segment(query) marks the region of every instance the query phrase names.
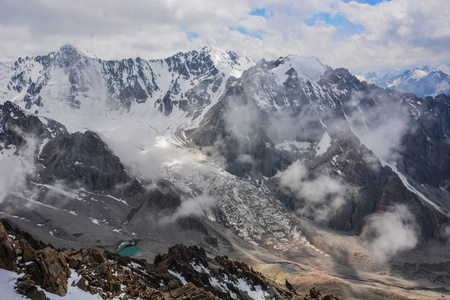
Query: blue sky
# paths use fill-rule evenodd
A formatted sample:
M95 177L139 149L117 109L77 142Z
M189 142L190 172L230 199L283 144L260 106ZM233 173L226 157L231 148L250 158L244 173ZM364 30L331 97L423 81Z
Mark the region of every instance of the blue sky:
M332 25L338 29L339 34L346 35L346 36L355 34L363 31L364 30L363 26L351 22L341 13L333 14L325 12L321 12L312 16L312 17L306 20L306 24L310 26L314 26L316 21L322 21L328 24ZM270 18L272 15L269 9L263 7L254 9L250 13L250 15L259 16L266 18ZM375 5L379 3L383 2L383 0L342 0L346 3L352 1L363 4ZM237 30L243 34L255 37L261 39L261 32L249 32L243 27L239 27Z
M322 21L335 27L340 35L350 36L363 31L364 27L361 25L350 22L342 13L338 13L333 15L329 13L320 13L315 15L311 19L306 20L306 24L310 26L315 26L316 22Z
M381 0L366 0L368 1L364 0L344 0L343 2L349 3L347 2L354 1L360 3L370 4L371 5L375 5L381 2L384 2Z
M420 0L361 1L337 0L231 0L224 1L204 0L174 0L170 1L146 0L112 1L108 0L27 0L26 10L22 1L0 1L0 57L32 56L49 53L68 43L104 59L116 59L134 57L151 58L165 58L178 52L200 49L207 43L226 50L231 50L242 56L250 56L257 60L264 58L268 60L292 54L318 57L322 62L333 67L344 67L356 72L376 71L381 69L428 65L435 66L441 63L450 63L450 7L447 0L424 1Z

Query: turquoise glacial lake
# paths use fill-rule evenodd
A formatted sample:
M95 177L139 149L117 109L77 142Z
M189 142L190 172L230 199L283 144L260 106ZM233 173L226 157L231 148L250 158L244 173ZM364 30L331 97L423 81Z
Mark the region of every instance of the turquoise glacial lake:
M141 250L135 245L128 245L117 252L119 255L124 256L133 256L141 252Z

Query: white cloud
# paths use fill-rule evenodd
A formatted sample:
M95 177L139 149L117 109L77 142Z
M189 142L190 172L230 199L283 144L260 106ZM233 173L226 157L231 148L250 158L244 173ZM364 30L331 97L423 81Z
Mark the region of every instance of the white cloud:
M414 248L418 242L417 224L414 216L405 205L396 205L391 207L386 212L372 214L367 218L367 222L363 230L368 234L369 239L368 248L378 260L384 261L390 258L400 252Z
M441 60L448 60L450 55L450 20L448 16L450 12L450 7L446 1L437 0L429 1L391 0L372 6L352 1L348 3L340 3L339 8L351 22L362 25L365 29L353 42L358 46L359 51L368 53L373 62L381 67L427 63L436 63Z
M225 115L225 123L227 131L231 132L235 138L236 138L242 143L250 143L253 136L257 132L261 124L258 109L251 104L244 105L240 105L236 102L241 99L234 100L230 105Z
M355 110L354 114L349 117L352 127L353 132L358 136L361 142L379 158L387 162L395 161L403 149L402 144L402 138L411 129L408 125L410 120L410 114L405 106L400 103L393 104L375 95L371 97L377 100L377 104L371 107L367 107L362 110ZM352 100L349 104L356 108L362 104L359 102L366 100L364 93L357 91L352 94Z
M299 213L316 221L324 221L340 209L345 202L349 192L349 188L341 181L326 174L322 174L314 178L309 178L309 170L299 161L297 161L292 164L281 174L280 181L281 186L288 188L297 198L304 201L303 206L299 211Z
M181 204L176 210L174 214L163 218L161 221L162 224L174 221L182 217L191 216L200 216L204 214L208 210L212 208L216 204L216 199L210 196L206 195L201 195L201 196L189 198L183 198Z
M18 151L15 146L10 146L0 151L0 202L2 202L7 195L12 192L17 192L25 188L26 176L33 173L34 169L34 152L36 149L36 141L31 137L26 135L18 128L14 128L11 130L18 132L23 138L25 142Z
M262 58L273 59L290 54L313 55L333 67L345 67L355 70L369 70L395 66L405 66L415 64L447 62L450 56L450 19L450 9L445 0L422 1L416 0L394 0L373 6L352 1L348 3L338 0L287 0L241 1L235 0L218 2L205 0L171 1L142 0L116 1L99 0L95 1L39 0L21 1L8 0L0 2L0 37L3 42L0 46L0 55L10 57L44 54L58 49L62 44L71 43L104 59L136 57L151 58L164 58L177 52L198 49L209 43L224 49L237 51L240 55L250 55L257 59ZM318 20L310 26L306 23L321 13L330 14L331 18L339 14L344 15L352 22L363 26L364 30L351 35L340 31L338 24ZM255 8L265 8L267 17L249 15ZM236 31L240 26L250 33L261 33L261 39ZM199 36L190 40L185 32L195 32Z

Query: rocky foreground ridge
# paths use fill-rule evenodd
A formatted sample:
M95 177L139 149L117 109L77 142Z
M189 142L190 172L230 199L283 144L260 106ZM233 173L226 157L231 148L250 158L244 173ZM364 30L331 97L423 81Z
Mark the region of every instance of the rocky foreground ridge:
M284 288L264 277L261 273L255 271L246 264L229 258L225 256L209 258L203 249L195 246L187 247L179 244L170 248L167 254L156 256L153 265L144 260L124 257L112 252L103 252L94 248L84 248L77 250L57 250L34 239L31 235L16 228L3 219L0 224L0 268L13 271L22 276L17 279L15 286L17 293L24 295L31 299L48 299L46 293L52 293L63 297L67 294L69 285L90 293L99 295L104 299L263 299L302 299L287 280ZM329 295L323 295L313 288L304 299L338 299Z

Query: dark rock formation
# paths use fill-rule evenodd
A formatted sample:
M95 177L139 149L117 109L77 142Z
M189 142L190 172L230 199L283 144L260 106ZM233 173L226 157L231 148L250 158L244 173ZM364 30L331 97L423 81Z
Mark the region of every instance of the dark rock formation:
M59 134L66 132L65 126L51 119L41 118L27 112L16 105L9 101L7 101L2 105L0 105L1 112L0 115L0 141L4 142L4 146L14 145L19 149L27 144L27 138L29 143L37 144L44 139L53 137ZM31 150L32 154L36 150L32 148ZM28 145L34 147L37 145Z
M245 72L235 85L229 88L220 102L208 112L199 128L187 131L186 135L195 145L209 149L213 146L225 159L227 171L244 178L248 176L256 178L260 175L270 178L299 159L308 168L308 179L313 180L322 174L327 174L347 187L346 201L335 213L320 222L330 228L353 234L360 234L365 222L365 217L375 212L385 211L388 207L397 204L406 204L416 216L420 227L422 240L437 238L442 222L448 222L444 215L436 214L431 207L424 205L420 199L408 190L389 166L382 167L377 157L361 143L355 133L374 130L398 116L408 121L408 129L397 147L400 169L420 182L425 182L436 187L448 185L450 170L450 145L448 141L449 107L447 96L429 97L420 106L415 98L358 81L348 70L326 68L321 79L314 83L302 77L292 68L286 74L286 81L281 85L275 82L269 71L285 63L288 59L280 59L274 62L261 62ZM305 210L305 200L279 186L277 178L273 177L268 184L274 193L289 210L294 212L301 211L304 216L317 221L314 214L316 210ZM308 142L309 148L298 151L286 151L276 145L285 141ZM326 131L330 138L330 147L321 155L316 155L316 147ZM249 123L238 121L246 118L252 119ZM241 127L236 128L234 122L240 122ZM240 116L239 112L247 113Z
M65 257L60 253L54 249L48 247L36 252L37 258L35 262L39 268L39 272L33 273L31 274L36 283L40 285L44 289L49 292L62 296L66 295L67 291L67 282L70 275L70 271L67 265Z
M7 232L4 226L0 222L0 268L8 270L12 270L15 268L16 256L13 240L9 237Z
M445 186L450 179L450 96L446 95L440 95L434 98L428 96L423 100L416 97L413 95L409 94L405 96L412 102L417 102L422 104L417 108L419 115L417 121L411 125L411 131L403 137L402 143L403 147L402 156L399 160L399 165L406 173L419 182L423 182L435 187Z
M54 179L63 180L66 184L73 185L77 184L88 188L89 190L110 192L120 185L140 185L134 181L126 172L118 157L113 154L106 145L96 133L89 131L84 132L86 133L62 134L46 143L39 158L41 163L46 167L41 172L44 182L52 182Z
M262 289L270 299L295 299L295 290L282 287L267 279L260 273L256 272L246 264L225 257L208 258L204 250L195 246L187 247L180 244L170 248L167 254L157 256L153 265L144 260L133 259L109 252L105 253L97 249L87 248L76 250L58 250L48 247L34 251L22 235L23 232L9 225L12 230L8 233L0 222L0 245L8 245L8 249L12 251L9 256L1 257L10 270L26 273L16 283L17 292L31 299L41 300L46 298L45 293L37 289L38 285L47 292L63 296L67 293L68 285L75 287L92 294L98 294L104 299L110 299L125 293L127 299L233 299L237 297L241 299L252 299L245 290L240 290L240 284L248 285L248 289ZM67 282L70 275L69 267L75 270L81 278L75 282ZM16 263L16 257L12 256L15 252L24 255L24 251L29 252L26 259ZM14 236L14 241L7 235Z
M316 290L315 287L312 287L309 292L309 294L305 295L304 300L315 300L313 299L322 300L338 300L339 298L332 295L321 295L323 294L319 291L321 290Z

